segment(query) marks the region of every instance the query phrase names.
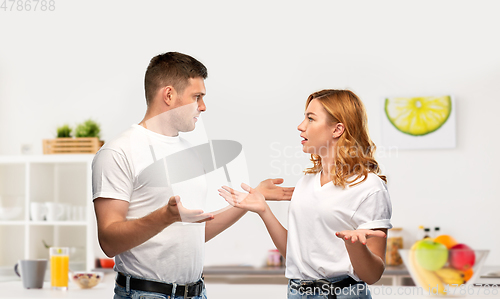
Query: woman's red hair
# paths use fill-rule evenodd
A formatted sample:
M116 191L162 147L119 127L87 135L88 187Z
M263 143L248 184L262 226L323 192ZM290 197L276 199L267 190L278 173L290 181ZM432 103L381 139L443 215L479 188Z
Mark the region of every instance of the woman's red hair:
M387 183L386 177L380 174L380 169L378 164L374 157L376 146L371 140L368 133L367 118L364 106L360 99L352 92L348 90L321 90L310 95L306 102L306 109L312 100L315 99L319 101L328 113L332 119L333 124L341 122L344 126L344 132L339 138L336 149L335 167L331 171L334 185L343 187L356 185L366 180L369 172L376 174ZM313 167L306 169L304 173L319 173L322 169L322 165L320 156L312 153L311 160L313 163Z

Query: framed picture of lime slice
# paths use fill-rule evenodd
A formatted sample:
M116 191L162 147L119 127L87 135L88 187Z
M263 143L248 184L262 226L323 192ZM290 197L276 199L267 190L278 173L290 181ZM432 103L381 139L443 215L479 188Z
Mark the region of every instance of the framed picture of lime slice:
M394 97L388 97L383 100L383 110L382 125L383 145L387 147L396 147L399 149L421 149L444 148L454 148L456 144L455 103L454 98L450 95L443 95L441 96Z

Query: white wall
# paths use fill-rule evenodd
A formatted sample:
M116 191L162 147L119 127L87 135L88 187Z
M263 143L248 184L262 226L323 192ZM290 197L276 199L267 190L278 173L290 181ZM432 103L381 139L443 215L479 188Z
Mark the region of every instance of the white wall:
M144 113L143 76L150 57L168 51L179 51L192 55L202 61L209 69L206 101L208 109L202 118L210 139L234 139L244 145L252 186L269 177L285 177L287 186L295 184L308 160L300 151L300 138L296 128L302 119L305 100L310 93L325 88L350 88L362 98L368 110L371 135L376 144L381 145L381 123L380 98L392 95L454 94L457 101L457 149L386 152L380 145L379 160L388 176L393 206L393 225L404 227L409 243L418 225L440 226L443 231L476 248L492 250L487 264L500 264L500 240L490 234L500 223L497 215L500 205L496 191L497 147L496 113L500 110L500 46L498 37L500 1L248 1L244 3L230 1L58 1L54 12L36 12L0 11L0 155L20 154L21 144L32 144L34 153L41 153L41 139L54 137L56 126L66 123L73 125L91 117L102 124L103 140L109 140L132 123L140 122ZM207 263L262 263L267 250L273 247L263 225L255 215L248 215L222 235L207 244ZM276 203L272 205L281 220L286 224L287 203Z

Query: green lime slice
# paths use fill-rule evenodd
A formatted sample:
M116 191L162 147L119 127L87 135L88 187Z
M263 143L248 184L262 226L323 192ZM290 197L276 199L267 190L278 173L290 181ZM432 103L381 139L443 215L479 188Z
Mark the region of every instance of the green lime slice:
M452 105L451 96L441 96L439 97L421 97L405 98L401 97L389 98L385 99L385 113L392 125L401 132L414 136L422 136L433 132L439 129L448 119L451 113Z

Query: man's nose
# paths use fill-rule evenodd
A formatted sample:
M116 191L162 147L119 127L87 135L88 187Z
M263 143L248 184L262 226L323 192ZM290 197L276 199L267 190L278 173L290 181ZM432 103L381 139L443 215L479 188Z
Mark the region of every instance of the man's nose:
M206 111L206 106L203 100L201 98L198 102L198 111L202 112L205 111Z

